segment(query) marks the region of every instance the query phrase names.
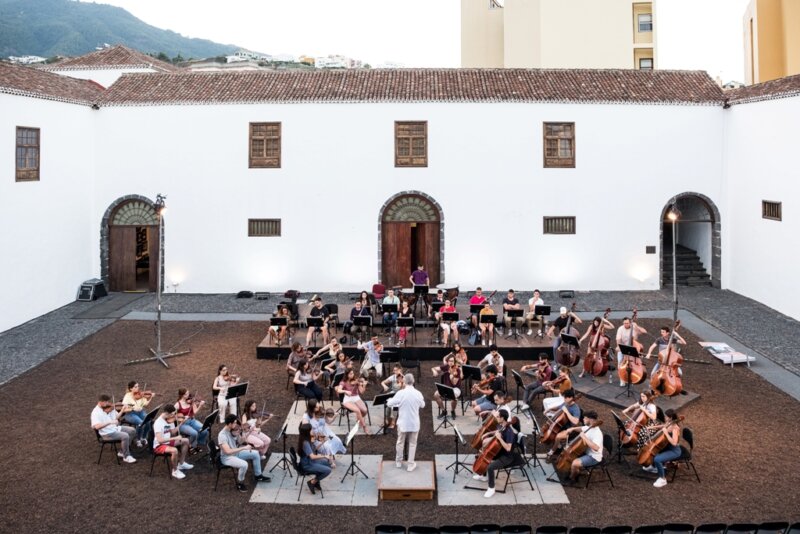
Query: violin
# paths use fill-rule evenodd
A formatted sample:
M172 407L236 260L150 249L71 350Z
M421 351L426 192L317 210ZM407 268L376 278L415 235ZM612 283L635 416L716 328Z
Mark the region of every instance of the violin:
M624 355L621 363L618 368L618 376L622 382L628 382L632 384L639 384L645 380L647 376L647 372L645 367L640 358L632 358L628 355ZM636 319L639 311L634 307L631 319L631 330L630 345L636 348L637 352L641 355L644 349L643 345L635 338L636 330Z
M492 382L493 378L487 376L487 377L483 379L477 384L473 384L472 389L473 393L480 389L482 389L488 386Z
M556 464L556 470L560 472L569 472L573 461L581 456L586 452L587 446L585 442L582 438L583 431L581 431L574 439L567 444L558 457ZM598 420L587 429L587 431L591 429L602 425L602 421Z
M604 376L608 370L608 350L610 346L610 338L604 333L605 327L605 321L611 312L611 308L607 308L595 335L593 336L585 359L583 368L584 372L589 373L593 376Z
M650 385L653 390L669 397L679 394L682 390L682 379L678 370L684 359L673 346L674 338L676 329L680 326L680 320L677 320L671 333L668 342L668 346L659 353L659 359L660 365L658 370L651 378Z
M563 366L572 367L578 364L580 360L580 348L562 343L560 344L557 350L556 358L559 364ZM576 336L578 334L577 330L572 327L572 313L574 313L576 309L576 304L574 301L570 309L570 313L567 324L561 333Z
M655 435L653 435L649 442L640 449L637 458L638 465L648 466L652 465L654 457L664 449L667 445L668 441L666 433L666 429L673 424L678 424L684 420L684 416L678 416L678 418L669 425L665 424Z

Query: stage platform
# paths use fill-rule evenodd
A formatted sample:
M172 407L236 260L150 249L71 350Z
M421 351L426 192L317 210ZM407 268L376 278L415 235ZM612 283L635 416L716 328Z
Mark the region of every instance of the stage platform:
M588 376L579 379L576 374L573 378L573 388L588 398L602 402L616 408L623 409L638 401L639 392L650 388L647 381L640 384L631 386L631 397L625 396L626 388L619 386L619 378L614 371L611 384L608 380L608 376L595 378ZM669 409L680 410L689 404L699 399L701 395L687 390L685 395L681 394L671 397L659 396L657 402L659 407L665 410ZM577 365L574 370L579 373Z
M407 472L407 463L403 462L399 469L393 461L384 461L380 463L378 478L378 488L380 500L391 501L407 501L432 500L436 489L436 477L433 461L417 461L415 471Z

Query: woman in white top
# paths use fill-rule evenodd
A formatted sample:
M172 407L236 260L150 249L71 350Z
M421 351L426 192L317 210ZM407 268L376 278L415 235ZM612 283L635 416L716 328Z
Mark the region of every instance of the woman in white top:
M246 401L241 418L242 427L241 434L242 438L248 443L252 445L259 453L262 460L266 459L266 453L271 442L270 438L261 431L261 426L271 418L273 414L266 414L262 417L259 416L256 400L251 400Z
M312 438L314 438L314 443L319 454L328 455L342 454L346 452L346 448L341 440L327 425L324 412L315 399L309 399L308 410L303 414L302 423L307 423L311 425L312 429ZM332 416L333 412L331 408Z
M226 413L229 412L233 414L237 414L237 398L227 399L228 387L238 383L241 378L237 375L231 375L228 370L226 364L220 364L218 371L218 375L213 382L212 389L217 395L217 400L220 422L224 422Z
M368 409L365 403L360 396L366 390L366 380L358 377L354 369L350 368L345 371L345 375L337 387L336 392L341 395L343 395L342 406L354 413L365 434L369 435L370 433L364 418L368 414Z

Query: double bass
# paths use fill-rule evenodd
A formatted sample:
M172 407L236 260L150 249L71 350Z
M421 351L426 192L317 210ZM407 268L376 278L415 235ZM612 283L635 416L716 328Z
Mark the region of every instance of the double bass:
M560 344L557 350L556 358L559 364L563 366L572 367L578 364L580 360L580 349L577 347L563 343ZM567 323L565 327L560 333L571 335L577 337L578 333L576 329L572 325L572 314L576 308L576 303L573 302L570 310Z
M607 308L598 328L596 333L592 336L584 363L583 369L585 373L589 373L593 376L603 376L607 373L609 364L608 359L608 355L610 344L610 339L605 333L605 321L611 312L611 308Z
M581 432L579 432L577 436L567 444L558 457L556 464L556 470L559 472L569 472L573 461L583 455L586 451L587 445L581 437ZM587 431L595 427L601 426L603 422L598 420L591 425Z
M638 385L646 379L647 375L646 369L640 357L632 358L628 355L624 355L621 363L618 368L618 376L622 382L627 382ZM644 347L635 337L637 327L635 322L639 311L634 307L631 319L631 331L630 346L634 347L640 356L644 350Z
M666 396L671 397L678 394L682 391L682 379L678 370L684 359L674 347L675 332L680 326L680 320L677 320L670 334L667 347L659 352L659 370L651 376L650 385L652 389Z
M654 458L668 445L668 440L665 432L667 425L665 424L657 433L653 435L650 441L639 450L637 458L638 464L644 466L651 466ZM676 424L681 422L684 420L684 416L679 416L672 422Z

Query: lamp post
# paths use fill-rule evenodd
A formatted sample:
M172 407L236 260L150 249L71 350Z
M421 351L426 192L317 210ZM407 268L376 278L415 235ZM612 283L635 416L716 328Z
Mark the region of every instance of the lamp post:
M678 307L677 294L676 256L676 225L681 213L674 202L673 202L667 214L667 218L671 221L672 227L672 273L673 295L673 323L677 321L677 311Z

